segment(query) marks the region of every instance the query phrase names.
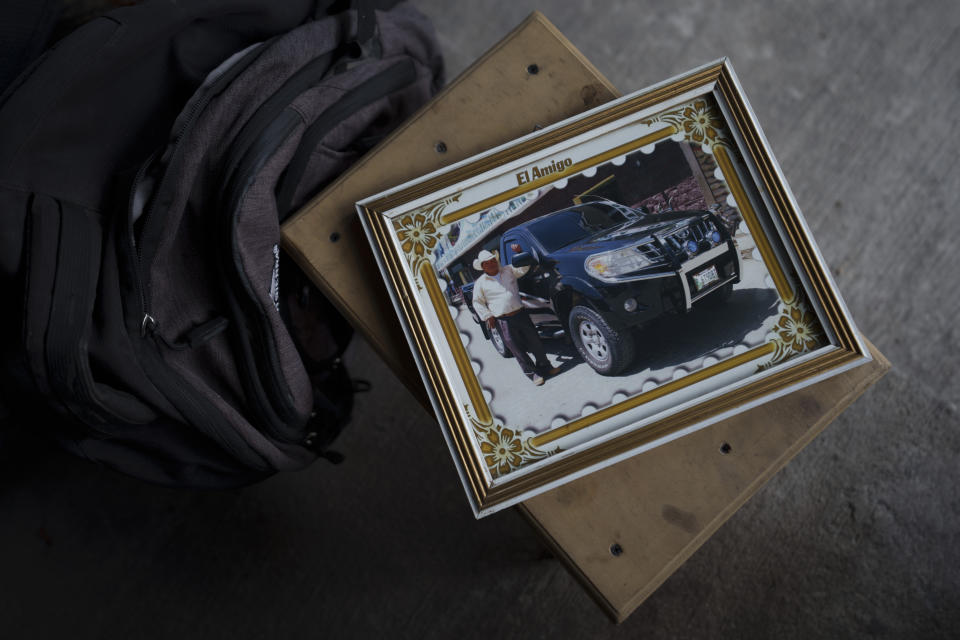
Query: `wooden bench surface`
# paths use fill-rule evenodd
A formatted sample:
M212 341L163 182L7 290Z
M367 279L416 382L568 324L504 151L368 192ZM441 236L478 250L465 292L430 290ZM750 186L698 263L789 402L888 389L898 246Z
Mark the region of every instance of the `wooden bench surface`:
M520 509L590 593L615 621L624 619L672 573L748 499L847 406L889 369L889 362L871 346L875 361L714 425L526 501ZM617 90L540 14L536 12L447 87L434 100L288 221L283 228L284 248L338 306L428 411L432 412L408 346L353 206L356 201L467 157L617 97ZM535 63L539 72L530 75L526 68Z

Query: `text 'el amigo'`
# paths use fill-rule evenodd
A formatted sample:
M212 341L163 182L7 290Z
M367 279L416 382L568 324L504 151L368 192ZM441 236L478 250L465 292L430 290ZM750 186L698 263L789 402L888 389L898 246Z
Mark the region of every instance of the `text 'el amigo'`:
M518 185L521 185L554 173L558 173L572 166L572 160L568 158L552 160L549 165L544 165L539 167L535 166L529 169L526 169L516 174Z

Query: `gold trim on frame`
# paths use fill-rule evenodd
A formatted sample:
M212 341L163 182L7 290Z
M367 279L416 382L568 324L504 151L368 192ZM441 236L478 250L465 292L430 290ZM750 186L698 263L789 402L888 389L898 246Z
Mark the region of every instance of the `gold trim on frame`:
M576 175L588 168L605 162L670 137L677 132L676 128L670 125L634 141L619 146L605 152L571 165L562 171L548 175L463 208L441 216L440 225L446 225L462 219L503 202L524 194L556 181L565 177Z
M379 199L369 205L375 210L381 212L390 210L401 204L421 198L476 175L542 150L582 133L655 105L692 90L707 86L716 81L722 64L716 64L683 77L672 83L639 95L530 139L523 144L506 148L495 153Z
M473 370L470 357L463 345L459 331L450 313L437 313L439 318L447 344L451 350L461 378L466 387L468 396L476 414L477 420L481 423L489 423L492 418L480 385ZM438 283L438 277L431 264L425 263L421 268L420 274L435 309L446 310L447 304Z
M786 301L793 300L794 292L767 237L747 194L745 189L741 183L737 172L724 146L716 146L714 156L725 178L731 192L754 240L777 290L781 298Z
M651 390L605 408L587 416L533 437L530 441L536 446L542 446L623 412L640 406L658 398L737 367L751 361L774 353L776 349L775 343L765 343L757 347L708 367L667 383L662 384Z
M727 61L722 61L604 109L391 194L357 205L376 249L436 409L456 453L477 511L481 513L561 478L597 466L613 457L644 447L668 435L785 388L868 358L806 231L798 213L755 124ZM530 460L556 456L550 464L526 468L521 474L503 476L499 471L518 468L512 455L522 453L514 441L518 429L494 424L481 387L442 292L435 269L424 255L405 255L412 279L405 276L404 255L397 251L397 229L382 213L448 188L486 172L685 93L699 90L727 109L728 116L720 118L739 136L740 143L719 136L710 115L698 112L689 126L670 121L663 112L650 118L668 125L644 137L534 182L447 214L443 211L457 200L452 196L419 209L434 224L444 225L485 209L559 179L651 143L683 131L685 137L702 135L713 148L714 156L781 297L781 316L770 342L565 425L529 438ZM765 358L757 369L762 370L795 355L812 351L829 343L812 322L806 294L822 308L822 321L835 338L830 349L822 349L795 365L764 373L733 392L683 410L642 428L608 439L579 453L538 450L572 432L742 364ZM794 250L795 263L788 266L802 277L795 280L784 267L764 230L730 154L742 156L772 205L770 213L784 230L782 240ZM468 407L459 400L446 380L437 347L416 301L418 289L425 289L441 325L444 339L467 390ZM477 433L502 433L507 446L491 467L489 446L478 453Z
M859 357L867 357L868 353L857 338L853 324L844 313L837 294L831 286L823 267L817 258L812 241L804 232L799 213L794 207L786 186L775 168L775 164L750 116L746 101L737 89L735 77L728 62L724 60L717 68L717 87L714 92L727 103L739 133L743 136L747 154L753 160L764 187L773 201L773 211L783 223L792 245L796 249L800 263L805 267L813 288L825 310L826 318L844 350L848 349Z

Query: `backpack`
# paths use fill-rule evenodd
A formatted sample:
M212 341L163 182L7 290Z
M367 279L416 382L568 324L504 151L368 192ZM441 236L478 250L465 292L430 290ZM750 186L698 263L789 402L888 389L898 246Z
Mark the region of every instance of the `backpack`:
M356 388L339 359L353 332L340 314L279 251L280 223L437 91L442 82L442 63L429 22L408 5L374 13L367 4L331 15L307 1L228 0L155 0L107 13L68 35L24 72L0 98L0 292L14 307L0 319L0 381L6 402L19 420L50 427L67 449L125 473L167 485L227 487L250 483L278 471L302 468L321 455L346 422Z

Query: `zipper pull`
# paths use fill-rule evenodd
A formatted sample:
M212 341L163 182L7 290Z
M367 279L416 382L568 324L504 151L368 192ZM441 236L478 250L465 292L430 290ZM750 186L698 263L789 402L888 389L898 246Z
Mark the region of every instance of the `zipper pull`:
M227 328L229 323L226 318L218 317L193 328L182 337L173 342L169 341L158 330L158 323L155 318L148 313L145 313L141 324L141 337L154 339L169 349L179 351L193 348L202 345L221 333Z
M148 313L144 313L143 319L141 324L140 333L141 337L152 336L156 329L157 323L154 317L153 317Z

